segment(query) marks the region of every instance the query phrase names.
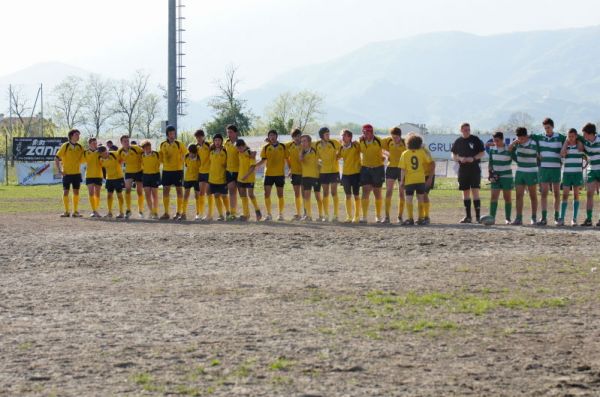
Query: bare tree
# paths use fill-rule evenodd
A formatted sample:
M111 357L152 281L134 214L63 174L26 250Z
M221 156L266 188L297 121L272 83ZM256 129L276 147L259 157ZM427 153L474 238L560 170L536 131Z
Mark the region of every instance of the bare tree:
M322 108L324 100L322 96L315 92L306 90L300 92L293 98L296 106L295 114L296 126L303 132L308 124L316 121L317 117L323 114Z
M116 125L125 128L130 137L139 124L139 120L141 116L140 107L143 100L148 91L149 74L138 70L132 80L123 80L114 87L115 97L115 103L114 112L117 117Z
M88 122L89 128L92 136L98 138L101 132L102 128L112 116L114 113L112 108L113 92L113 85L111 81L103 78L97 74L90 74L87 81L85 90L86 94L84 98L84 106L85 118Z
M12 114L16 115L22 125L24 125L24 118L27 112L31 110L30 99L23 91L22 87L18 86L13 86L8 94L10 107L9 112L12 112Z
M138 123L138 130L144 138L153 138L160 135L160 131L156 127L156 122L162 110L161 103L161 98L159 95L152 93L148 93L143 99L140 105L140 115Z
M507 133L514 133L517 127L526 127L531 133L534 127L534 119L529 113L521 111L511 113L507 121L499 126L498 129Z
M226 71L224 80L220 80L216 83L219 94L209 101L209 105L216 113L213 120L206 124L205 128L210 136L218 132L222 132L227 124L236 124L240 131L241 135L245 135L251 128L253 115L251 111L246 109L246 101L238 97L238 85L240 81L237 77L237 67L231 66Z
M69 76L53 89L54 105L54 112L58 121L59 126L68 130L72 129L77 125L85 122L83 115L84 98L83 91L83 80L75 76Z

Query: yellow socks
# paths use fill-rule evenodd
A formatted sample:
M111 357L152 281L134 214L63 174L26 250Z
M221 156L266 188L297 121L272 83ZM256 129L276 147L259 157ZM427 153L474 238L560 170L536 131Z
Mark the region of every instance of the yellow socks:
M215 197L215 202L219 216L223 217L223 206L224 208L223 197L218 196L220 197Z
M250 214L249 205L249 201L248 197L241 197L243 211L243 215L247 218L249 218Z
M352 199L348 198L346 198L345 202L346 214L348 219L352 219L353 215L352 208Z
M108 197L107 198L108 213L111 214L112 214L112 210L113 206L114 198L113 196L110 196Z
M401 198L399 202L398 215L401 219L403 217L405 204L405 199L403 199Z
M283 197L278 197L278 206L279 214L282 215L283 215L285 207L285 202Z
M413 216L413 205L412 201L407 201L406 203L406 207L408 219L414 219Z
M214 214L215 201L214 194L213 196L212 194L208 196L208 217L211 218L212 218Z
M390 217L391 206L392 204L392 198L390 197L386 197L385 202L385 213L386 217Z
M311 201L310 196L308 199L304 199L304 209L306 213L306 215L310 218L312 218L312 214Z
M302 202L300 197L299 196L295 196L295 202L296 214L297 216L301 216L302 206Z
M137 196L138 212L142 213L144 208L144 196L145 195L141 194Z
M164 212L165 214L169 214L170 198L168 195L167 196L163 196L163 200Z
M125 192L125 199L126 207L127 211L131 211L131 192Z
M73 210L75 213L78 212L79 199L79 195L78 193L74 193L73 196Z
M376 216L379 218L381 218L382 207L383 201L382 199L377 199L375 200L376 210Z
M360 198L355 198L354 201L355 201L354 216L354 220L357 221L360 219L361 200Z
M187 210L189 203L189 199L185 199L184 197L180 213L183 214L187 214Z
M266 211L268 215L272 215L272 209L271 198L269 197L265 197L265 203Z
M332 196L333 200L333 209L334 217L337 218L339 217L339 197L337 194Z
M117 198L118 199L119 213L121 214L123 213L124 205L124 200L123 195L118 195Z
M329 218L329 196L324 196L322 199L323 212L324 212L326 218Z
M429 218L430 206L430 202L423 202L424 217L425 217Z
M256 197L254 197L250 199L252 203L255 210L259 210L259 205L257 200Z
M369 198L365 198L367 199L362 199L362 215L366 220L367 216L369 207Z
M176 201L177 203L177 213L180 213L180 215L183 211L183 198L177 197Z
M70 211L70 206L69 197L68 195L66 196L63 195L63 206L64 204L65 213L69 213Z
M419 219L423 219L425 217L425 213L424 206L422 202L419 202L418 205Z
M324 217L323 216L323 200L321 199L317 199L317 203L319 215L320 218Z
M206 196L204 195L200 195L197 200L197 215L201 215L204 213L205 199Z
M226 196L220 196L221 201L224 208L226 212L230 212L230 203L229 196L225 195Z

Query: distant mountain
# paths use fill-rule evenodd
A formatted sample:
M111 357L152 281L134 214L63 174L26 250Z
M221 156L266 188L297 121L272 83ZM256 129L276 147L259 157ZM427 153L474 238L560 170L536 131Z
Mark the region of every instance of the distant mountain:
M252 108L259 114L281 91L309 89L321 92L326 98L327 121L369 121L378 125L392 125L401 121L407 121L437 125L455 125L464 120L469 120L479 128L486 129L495 127L515 111L526 111L537 120L550 115L560 124L579 126L587 120L600 120L600 54L596 50L600 37L600 26L578 29L515 33L490 36L481 36L456 32L431 33L404 39L370 44L344 56L328 62L296 69L275 78L258 89L249 91L244 94Z
M14 73L0 77L0 85L39 85L41 82L45 86L50 89L58 84L67 77L72 75L82 77L87 77L91 72L74 66L58 62L49 62L47 63L38 63Z

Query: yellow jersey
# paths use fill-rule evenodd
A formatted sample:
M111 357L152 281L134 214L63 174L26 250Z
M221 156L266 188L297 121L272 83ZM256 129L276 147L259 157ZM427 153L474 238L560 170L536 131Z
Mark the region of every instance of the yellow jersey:
M244 152L240 153L238 151L239 157L239 169L237 181L243 183L255 183L256 177L255 172L250 173L246 179L242 181L242 179L249 171L251 166L256 164L255 153L254 155L248 147Z
M100 155L97 150L93 151L88 149L84 153L84 158L86 165L86 178L103 178L102 167L100 160Z
M297 144L293 141L286 143L286 148L288 152L288 156L290 164L290 170L292 174L297 175L301 175L302 171L302 167L299 158L301 149L301 145Z
M60 160L62 164L63 172L66 175L74 175L81 174L81 165L84 161L84 150L83 146L78 143L73 144L69 142L65 142L58 151L56 155Z
M359 143L360 150L362 155L362 166L369 167L369 168L380 167L384 165L383 153L382 151L383 149L381 139L375 136L371 143L364 140Z
M406 147L403 138L398 144L394 141L393 137L387 137L382 140L383 148L389 153L388 162L388 167L392 167L395 168L399 166L400 158L402 154L406 149Z
M285 162L288 157L288 152L286 147L284 144L278 143L275 145L269 144L264 145L261 151L261 159L266 160L266 165L265 176L285 176Z
M198 148L198 155L200 158L200 164L199 173L204 174L208 174L210 169L210 153L211 149L210 147L210 143L205 140L201 146L197 144Z
M236 143L227 138L223 146L227 154L227 160L226 171L231 172L238 172L239 168L239 158Z
M332 139L328 141L319 140L316 144L315 148L317 152L318 156L321 161L321 167L320 171L322 174L331 173L339 173L339 167L338 154L341 144L336 140Z
M163 164L163 171L182 171L184 166L184 157L187 153L187 149L183 143L175 139L171 144L166 140L160 144L159 150Z
M144 174L148 175L160 173L161 158L159 152L155 151L151 151L149 154L143 153L141 159L143 175Z
M184 181L188 182L191 181L198 181L199 168L201 163L200 159L197 155L193 157L189 152L185 157L184 161L185 167Z
M100 157L100 161L102 166L106 171L106 180L115 180L122 179L124 176L121 161L118 156L116 152L110 152L107 158Z
M213 184L219 185L226 184L226 169L228 161L228 155L225 149L223 148L219 150L215 149L210 151L209 158L210 165L209 168L209 176L208 183Z
M141 157L143 152L142 148L136 145L131 145L127 151L122 148L118 149L117 155L125 164L125 173L137 173L141 172L142 168Z
M360 149L358 142L353 142L347 147L342 146L339 151L339 157L343 159L343 166L342 175L350 175L359 174L361 166Z
M403 153L400 160L399 167L405 171L404 185L408 185L425 183L426 179L426 170L430 163L430 156L426 153L424 149L418 149L414 150L410 149Z
M319 173L320 175L319 168L318 155L315 149L311 147L311 149L306 153L305 153L301 162L302 166L302 177L319 178Z

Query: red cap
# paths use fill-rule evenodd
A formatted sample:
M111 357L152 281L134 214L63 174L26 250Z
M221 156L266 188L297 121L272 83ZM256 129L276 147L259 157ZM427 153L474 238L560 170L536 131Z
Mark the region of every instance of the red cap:
M365 124L364 126L363 124L362 130L364 131L368 131L372 132L373 130L373 126L370 124Z

